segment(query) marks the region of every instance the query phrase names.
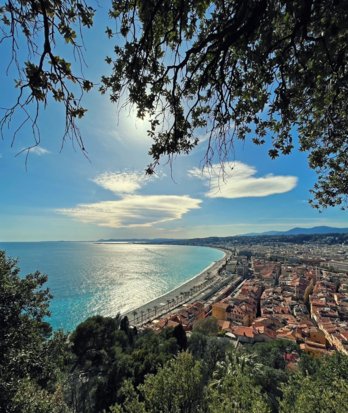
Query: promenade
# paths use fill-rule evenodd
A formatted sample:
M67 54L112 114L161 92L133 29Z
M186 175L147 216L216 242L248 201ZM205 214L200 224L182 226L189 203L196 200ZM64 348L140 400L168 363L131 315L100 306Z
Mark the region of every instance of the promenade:
M204 296L211 290L215 289L217 285L226 282L226 277L221 277L219 274L219 270L224 267L231 254L228 250L223 250L225 256L202 272L176 288L161 296L143 305L124 314L124 315L128 317L130 324L138 327L154 319L162 317L183 305L200 299Z

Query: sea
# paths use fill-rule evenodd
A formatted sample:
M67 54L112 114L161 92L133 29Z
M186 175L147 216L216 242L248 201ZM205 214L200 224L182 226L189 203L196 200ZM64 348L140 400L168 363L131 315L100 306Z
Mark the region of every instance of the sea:
M26 243L0 243L0 249L6 251L7 256L18 259L21 276L37 270L48 275L47 286L53 296L50 305L51 315L49 321L54 330L62 329L67 332L74 330L78 324L93 315L114 316L118 313L126 313L168 292L198 274L225 255L221 250L206 247L120 243L66 242L30 242Z

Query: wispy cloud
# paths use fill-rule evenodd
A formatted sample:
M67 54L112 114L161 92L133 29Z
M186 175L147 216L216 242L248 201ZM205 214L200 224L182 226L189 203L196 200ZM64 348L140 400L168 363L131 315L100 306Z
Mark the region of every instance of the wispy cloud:
M237 161L235 162L226 162L222 164L215 164L210 168L203 171L198 168L194 168L189 171L189 175L198 178L203 179L209 187L209 191L205 195L210 198L233 198L256 197L263 197L275 194L285 193L296 187L297 183L297 177L293 176L286 176L269 174L261 177L256 176L257 170L252 166Z
M66 208L55 210L59 213L76 219L85 223L92 223L99 226L115 228L150 227L157 224L179 219L190 210L200 208L201 200L193 198L187 195L143 195L135 193L151 178L145 177L142 173L136 172L108 172L97 176L92 181L98 185L122 197L118 200L105 201L88 204L80 204L72 208Z
M117 172L106 172L97 176L96 178L92 179L93 182L102 187L116 194L130 194L135 192L143 186L150 179L144 173L134 172L121 171Z
M35 146L31 148L30 149L29 151L31 155L32 154L39 156L42 156L50 153L50 151L45 148L44 148L40 146Z
M113 228L130 227L149 227L157 224L179 219L190 210L200 208L201 200L192 198L188 196L160 195L128 195L120 200L110 201L106 201L90 204L81 204L72 208L58 209L57 212L74 218L86 223L92 223L100 226Z

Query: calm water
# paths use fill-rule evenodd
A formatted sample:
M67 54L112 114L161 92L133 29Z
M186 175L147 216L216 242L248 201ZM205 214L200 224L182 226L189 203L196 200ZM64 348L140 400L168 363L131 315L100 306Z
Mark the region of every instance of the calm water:
M54 329L62 328L67 331L74 329L79 323L91 315L100 314L106 316L112 316L119 312L124 313L145 303L167 292L196 275L213 262L223 257L223 252L214 249L202 247L129 244L102 244L70 242L43 242L41 243L0 243L0 248L6 251L7 255L19 259L19 265L22 275L38 270L48 275L48 285L54 297L50 307L52 315L50 321Z

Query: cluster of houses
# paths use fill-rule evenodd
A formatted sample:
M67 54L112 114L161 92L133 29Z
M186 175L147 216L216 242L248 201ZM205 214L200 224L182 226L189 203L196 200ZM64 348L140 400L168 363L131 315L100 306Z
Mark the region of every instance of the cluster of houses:
M344 273L331 273L323 271L319 276L309 300L312 318L313 318L329 343L340 351L348 355L348 274Z
M219 288L211 290L208 295L210 297L202 301L196 301L192 303L185 303L181 305L179 309L172 312L169 312L165 315L161 317L153 319L144 324L142 328L151 329L155 331L160 331L164 328L169 327L175 327L179 324L181 324L186 332L191 331L195 322L201 319L206 318L211 314L212 304L221 300L230 295L241 282L242 278L239 276L233 276L226 286L225 283L221 283Z
M170 327L174 328L180 324L182 325L185 331L189 331L193 329L193 324L197 321L206 317L207 311L205 304L202 302L198 301L191 304L185 305L178 311L174 313L153 321L146 327L156 331L160 331L164 328Z
M277 339L289 340L300 345L301 350L313 355L318 355L330 353L335 349L347 353L348 345L348 293L348 276L342 274L336 275L335 280L328 281L317 269L306 266L297 266L281 265L277 262L256 259L253 263L254 275L253 279L246 281L235 297L229 297L212 305L212 315L218 319L220 327L230 337L242 343L252 343Z
M251 343L267 341L278 339L288 340L299 345L301 350L315 356L323 354L329 354L336 349L348 355L348 274L328 272L309 265L294 265L284 264L264 258L252 259L252 265L253 276L241 282L241 278L230 288L225 288L210 302L197 302L183 306L180 310L152 322L150 327L158 332L166 327L174 327L181 324L186 331L191 331L196 321L211 316L217 319L220 330L228 337L238 343Z

